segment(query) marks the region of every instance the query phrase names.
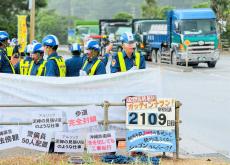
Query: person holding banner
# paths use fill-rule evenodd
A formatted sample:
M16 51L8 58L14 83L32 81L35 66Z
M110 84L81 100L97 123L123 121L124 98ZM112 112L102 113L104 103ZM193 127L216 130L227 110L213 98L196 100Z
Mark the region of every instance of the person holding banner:
M32 61L31 52L32 54L32 45L30 44L28 44L25 49L24 54L25 52L25 58L20 60L21 61L17 62L15 66L14 66L16 74L24 75L28 75L28 71L29 71L30 64Z
M79 76L79 73L82 67L83 63L82 57L80 56L81 54L81 49L80 44L76 43L75 43L70 46L70 50L73 56L71 57L73 58L68 59L65 61L66 65L66 77L70 77Z
M40 43L35 43L33 47L32 54L33 61L31 62L28 74L29 75L44 76L45 70L45 66L46 62L43 58L44 54L44 50L42 44Z
M14 68L7 55L6 49L9 44L9 42L8 44L9 35L8 33L4 31L0 31L0 72L3 73L11 73L15 74L15 72Z
M121 72L125 72L129 70L144 69L146 68L145 59L143 55L139 52L135 51L136 47L136 43L133 34L129 32L125 32L127 33L122 34L120 38L120 39L122 43L123 52L119 51L113 54L112 58L111 67L111 73Z
M52 35L48 35L43 38L42 43L43 44L45 53L48 55L47 60L46 67L45 76L62 77L65 77L66 75L66 69L65 60L60 56L56 52L59 45L59 42L56 36Z
M87 53L87 58L84 62L84 64L82 68L82 70L80 70L80 75L83 76L87 75L91 76L95 75L106 74L105 64L98 58L100 51L100 49L98 41L94 40L89 40L86 45Z

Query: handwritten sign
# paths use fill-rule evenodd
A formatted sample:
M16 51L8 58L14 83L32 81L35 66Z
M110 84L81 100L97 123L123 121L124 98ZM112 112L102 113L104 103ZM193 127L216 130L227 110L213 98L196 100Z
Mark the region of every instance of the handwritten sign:
M128 97L126 100L126 128L131 129L151 129L166 130L170 130L175 129L175 99L158 99L154 96L139 96L135 97Z
M54 151L57 152L83 152L84 150L85 140L79 132L79 134L75 133L63 132L56 132L55 137L55 147Z
M90 153L100 153L115 152L116 150L116 143L115 132L113 131L104 131L106 132L91 133L87 135L86 143L87 145L87 152Z
M130 153L132 151L143 152L175 152L176 150L176 144L175 133L174 131L158 130L132 130L134 131L129 131L128 130L126 139L127 143L127 149Z
M96 106L84 106L86 107L79 108L74 111L72 111L66 112L67 119L68 125L68 129L70 130L84 128L97 125L97 117L95 113L94 108Z
M19 131L17 127L7 127L5 128L1 128L0 131L0 150L12 148L17 146L19 141Z
M34 129L42 130L53 131L61 131L63 130L62 113L61 111L51 111L53 110L47 111L47 110L45 111L41 111L37 112L37 111L32 113L33 117L32 116L33 120L32 125Z
M51 140L51 132L46 132L40 131L24 128L23 128L20 135L20 146L26 148L32 149L40 151L48 152Z

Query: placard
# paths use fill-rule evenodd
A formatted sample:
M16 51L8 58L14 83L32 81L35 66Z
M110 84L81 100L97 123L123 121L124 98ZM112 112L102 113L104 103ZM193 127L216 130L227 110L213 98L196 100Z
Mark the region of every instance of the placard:
M17 127L4 127L6 128L1 128L0 131L0 150L8 149L11 148L16 147L18 146L19 138L19 131Z

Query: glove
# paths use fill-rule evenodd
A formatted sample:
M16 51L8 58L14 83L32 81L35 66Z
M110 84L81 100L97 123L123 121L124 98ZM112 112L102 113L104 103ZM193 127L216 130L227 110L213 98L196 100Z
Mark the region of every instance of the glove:
M87 73L85 71L81 70L80 70L79 74L81 75L79 76L87 76Z

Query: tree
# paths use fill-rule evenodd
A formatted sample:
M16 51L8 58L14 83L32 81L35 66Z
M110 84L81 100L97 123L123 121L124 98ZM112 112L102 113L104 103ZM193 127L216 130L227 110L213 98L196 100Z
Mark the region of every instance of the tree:
M0 30L4 30L8 32L12 38L17 36L17 15L22 14L27 14L29 13L28 4L28 0L0 0L0 22ZM47 4L47 0L37 0L36 3L36 9L39 9L46 6Z
M194 5L193 4L193 8L210 8L210 2L204 2Z
M123 12L119 12L121 13L118 13L112 17L115 19L129 19L127 20L133 19L132 15L128 14L130 13Z
M40 41L41 41L43 37L49 34L52 34L57 36L61 44L66 44L67 42L68 21L68 18L60 15L56 14L54 10L49 10L47 11L39 12L37 17L36 20L37 24L36 25L36 39Z

